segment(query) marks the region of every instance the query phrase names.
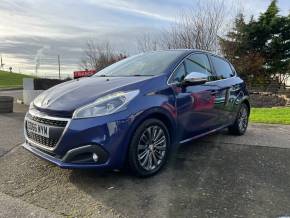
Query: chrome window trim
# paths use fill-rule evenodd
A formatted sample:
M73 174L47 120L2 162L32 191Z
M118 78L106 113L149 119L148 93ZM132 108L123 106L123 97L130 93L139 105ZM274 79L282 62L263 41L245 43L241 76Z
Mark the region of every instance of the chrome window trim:
M216 80L206 82L206 84L211 83L222 81L235 78L238 76L235 75L233 76L228 78Z
M180 62L174 69L167 80L167 85L173 85L180 84L180 82L175 82L169 83L170 80L173 75L178 67L183 63L185 59L191 55L196 54L202 54L207 56L207 53L206 53L202 51L194 51L190 53L183 58ZM210 60L208 60L209 62L210 64Z
M218 56L219 55L212 54L208 54L211 56L213 56L222 60L227 63L230 67L231 71L233 72L233 76L228 78L225 79L228 79L234 77L238 76L237 75L237 73L231 62L229 62L226 58ZM212 62L212 60L210 60L212 64L212 68L213 66L215 73L216 71L216 70ZM219 79L222 80L226 80L224 79Z
M180 66L187 57L193 54L197 54L200 53L206 55L208 54L201 51L196 51L198 52L193 52L189 54L180 61L180 62L174 69L167 80L167 85L176 85L181 83L179 82L175 82L169 83L170 80L173 75L178 67ZM221 81L227 80L230 79L235 78L237 77L237 73L234 73L235 75L231 77L228 78L215 80L206 82L205 84ZM209 53L209 55L213 55L219 57L219 56ZM223 59L222 57L219 58ZM226 61L229 63L227 60ZM209 61L210 63L210 60Z
M33 109L28 111L24 119L24 132L25 140L32 145L40 148L47 151L52 152L57 148L59 144L67 130L69 126L72 119L68 118L65 118L55 117L47 115L35 110L36 109ZM30 115L35 116L42 118L50 120L67 121L67 123L58 141L55 146L51 148L35 142L28 138L26 131L26 120L30 120L27 117L28 112Z
M192 53L190 53L183 58L180 62L174 69L167 80L167 85L179 84L181 82L177 82L169 83L170 80L173 75L178 67L180 66L187 57L194 53L193 51Z

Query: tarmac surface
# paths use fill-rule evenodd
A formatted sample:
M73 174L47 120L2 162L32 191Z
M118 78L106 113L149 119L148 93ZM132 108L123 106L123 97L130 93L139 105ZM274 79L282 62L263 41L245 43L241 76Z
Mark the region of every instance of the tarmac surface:
M290 216L290 126L276 125L250 124L246 135L238 137L229 135L226 130L180 146L177 152L173 155L166 168L159 174L153 177L145 179L137 178L126 172L98 172L91 170L64 170L34 156L20 146L24 139L23 134L23 119L27 107L20 105L16 105L14 114L0 114L0 217L129 217L285 217Z

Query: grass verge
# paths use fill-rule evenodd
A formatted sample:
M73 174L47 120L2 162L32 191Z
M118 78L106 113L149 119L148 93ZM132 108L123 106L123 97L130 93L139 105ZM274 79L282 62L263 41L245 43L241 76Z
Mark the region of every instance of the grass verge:
M251 110L250 121L255 123L259 123L278 124L285 124L290 125L290 107L279 107L275 108L252 108Z
M23 78L32 78L32 76L22 74L12 73L4 71L0 71L0 89L3 88L13 88L22 87L23 83Z

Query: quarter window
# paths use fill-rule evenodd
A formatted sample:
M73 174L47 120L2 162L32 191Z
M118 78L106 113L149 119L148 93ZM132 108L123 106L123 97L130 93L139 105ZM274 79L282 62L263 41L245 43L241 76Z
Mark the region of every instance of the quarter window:
M218 77L218 79L224 79L229 78L233 76L234 76L234 72L232 71L231 67L228 62L227 62L220 58L215 56L211 56L211 59L217 75Z
M186 74L185 70L184 63L181 63L177 69L176 69L170 82L173 83L177 82L181 82L184 78Z

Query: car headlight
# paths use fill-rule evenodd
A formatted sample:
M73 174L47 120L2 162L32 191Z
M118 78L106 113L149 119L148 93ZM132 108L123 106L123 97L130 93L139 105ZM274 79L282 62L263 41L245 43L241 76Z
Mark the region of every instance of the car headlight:
M43 102L45 96L45 92L42 93L35 98L33 102L32 100L32 105L34 105L38 107L41 107L42 106L42 102Z
M87 118L101 116L108 115L125 109L127 104L134 98L139 94L139 90L132 90L134 91L122 92L118 92L104 96L99 98L95 101L76 110L75 111L72 117L76 119L81 118Z
M29 110L31 110L35 109L34 102L35 101L32 101L29 106Z

